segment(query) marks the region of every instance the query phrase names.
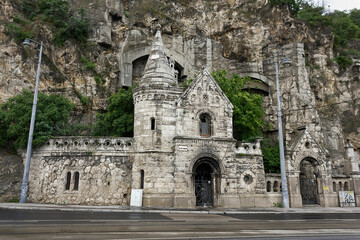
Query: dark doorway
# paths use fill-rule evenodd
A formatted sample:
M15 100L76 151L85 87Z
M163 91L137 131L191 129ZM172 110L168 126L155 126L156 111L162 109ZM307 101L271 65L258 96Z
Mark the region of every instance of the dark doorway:
M213 170L211 166L209 164L205 163L200 163L202 164L198 165L195 171L195 190L196 202L196 206L205 206L203 207L213 206Z
M318 204L318 192L317 179L315 165L317 163L316 160L305 159L301 162L300 167L300 189L303 205L309 204Z

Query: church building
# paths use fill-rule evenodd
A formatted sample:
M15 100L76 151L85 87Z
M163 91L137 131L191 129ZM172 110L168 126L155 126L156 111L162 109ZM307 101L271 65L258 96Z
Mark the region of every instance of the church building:
M175 68L175 61L166 55L160 30L158 29L155 36L143 74L137 87L133 90L134 108L134 138L112 137L88 137L80 136L52 138L42 147L34 151L30 168L29 201L34 202L66 204L113 205L130 205L132 191L142 189L142 207L170 207L181 208L214 207L234 208L247 207L271 207L281 202L281 179L279 174L265 174L260 139L252 143L238 142L233 138L233 106L207 69L203 70L186 89L178 83L178 72ZM339 206L338 190L355 191L356 205L360 205L360 180L358 159L354 156L351 144L347 146L348 156L348 166L353 174L339 179L333 178L329 153L314 138L311 131L306 126L296 130L296 135L287 146L286 165L290 207L300 207L309 203L325 206Z

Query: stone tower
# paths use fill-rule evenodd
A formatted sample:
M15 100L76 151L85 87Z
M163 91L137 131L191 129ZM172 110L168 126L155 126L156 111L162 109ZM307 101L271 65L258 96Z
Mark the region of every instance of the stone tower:
M174 186L172 174L174 171L173 161L174 161L173 139L176 132L176 99L178 99L182 92L181 88L178 88L174 67L174 61L165 55L160 29L158 27L146 66L138 87L134 89L133 97L134 99L134 126L135 154L132 174L133 182L133 188L143 188L143 204L146 206L172 206ZM162 194L161 198L159 194Z
M134 137L136 141L137 151L159 150L166 151L172 150L169 142L175 137L176 106L175 102L182 92L177 86L177 79L175 78L174 61L166 56L162 40L160 29L158 29L155 36L151 51L138 87L134 91L133 95L134 101Z

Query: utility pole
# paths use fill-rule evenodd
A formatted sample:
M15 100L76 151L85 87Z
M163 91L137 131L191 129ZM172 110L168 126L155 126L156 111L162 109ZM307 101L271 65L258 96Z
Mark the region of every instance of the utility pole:
M39 79L40 77L41 63L43 44L28 38L24 40L23 44L26 45L31 45L31 42L34 42L36 45L36 47L40 46L40 50L39 55L37 71L35 89L33 103L32 111L28 141L26 157L22 184L21 188L20 203L26 203L27 199L28 186L29 174L30 162L32 150L32 145L33 135L35 120L37 104L38 93Z

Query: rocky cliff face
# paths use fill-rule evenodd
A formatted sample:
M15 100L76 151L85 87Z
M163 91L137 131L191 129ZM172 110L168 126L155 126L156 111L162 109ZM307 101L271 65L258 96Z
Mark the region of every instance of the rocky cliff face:
M360 82L360 62L355 61L350 68L343 70L334 62L333 36L329 28L311 29L303 22L294 19L286 8L271 8L268 0L200 0L194 1L182 0L170 0L166 1L152 0L141 1L127 0L120 1L112 0L70 0L73 10L83 7L87 10L87 16L92 26L91 38L86 46L81 46L72 41L66 41L64 46L60 47L53 45L51 27L40 22L32 24L37 33L35 40L45 42L40 88L41 92L56 93L69 97L79 107L73 118L86 124L94 122L96 112L106 109L106 98L123 86L129 86L138 79L145 64L156 25L161 24L167 55L175 59L180 81L195 76L204 65L209 71L224 69L242 75L247 75L260 80L269 87L264 100L267 111L267 117L273 126L277 126L276 113L275 64L284 54L294 62L290 69L280 68L280 85L282 92L286 92L283 103L286 140L290 143L299 126L307 125L317 141L329 150L334 162L334 171L343 165L345 140L349 138L355 148L360 149L360 114L359 110ZM21 10L16 1L5 1L0 3L0 81L0 103L19 93L24 89L33 89L34 85L37 59L37 51L23 46L5 34L5 24L12 21L15 14L21 15ZM104 81L99 83L95 80L94 71L88 70L81 60L82 56L95 64L96 72L102 74ZM90 97L90 103L86 105L80 101L82 97Z

